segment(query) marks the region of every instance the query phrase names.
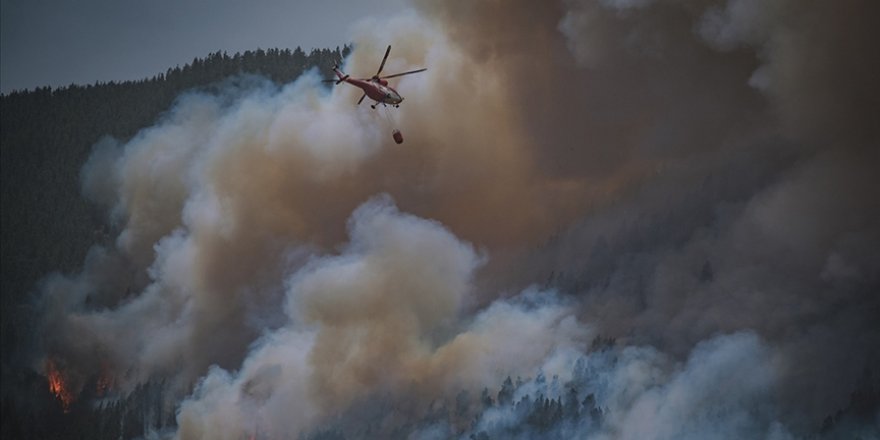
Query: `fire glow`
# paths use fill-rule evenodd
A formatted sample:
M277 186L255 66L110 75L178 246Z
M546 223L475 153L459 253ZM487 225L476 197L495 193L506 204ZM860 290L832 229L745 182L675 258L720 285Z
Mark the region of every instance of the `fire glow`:
M65 413L69 412L71 403L73 402L74 397L65 381L61 371L51 359L46 360L46 373L50 391L54 396L61 401L63 410Z

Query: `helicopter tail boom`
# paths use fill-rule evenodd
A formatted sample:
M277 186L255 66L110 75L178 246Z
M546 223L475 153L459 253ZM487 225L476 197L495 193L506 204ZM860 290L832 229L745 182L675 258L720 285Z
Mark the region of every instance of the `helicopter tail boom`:
M350 77L350 75L346 74L339 69L338 65L334 65L333 70L339 79L336 81L336 85L339 85Z

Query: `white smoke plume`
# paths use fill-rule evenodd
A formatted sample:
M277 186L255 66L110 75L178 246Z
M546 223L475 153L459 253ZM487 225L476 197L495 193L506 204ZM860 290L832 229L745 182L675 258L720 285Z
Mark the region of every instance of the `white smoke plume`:
M652 347L632 346L619 350L602 350L585 355L564 357L564 367L557 372L545 365L544 373L553 373L552 381L540 377L517 387L512 398L516 403L501 404L483 413L473 431L488 433L490 438L591 438L657 439L748 438L781 439L791 435L776 419L775 403L772 396L777 372L772 350L753 333L743 332L712 338L697 345L686 361L678 363ZM522 422L529 419L529 403L543 396L562 401L560 420L554 429L541 429ZM593 416L575 417L579 401L588 392Z
M407 99L394 117L407 142L395 147L382 112L354 106L360 91L343 85L327 93L311 72L280 89L258 78L232 78L215 94L184 94L162 119L127 142L101 141L83 170L84 195L107 209L115 231L112 244L93 248L78 275L48 277L43 286L43 350L64 364L67 376L81 388L96 371L108 370L122 393L155 377L167 380L177 403L178 439L304 436L331 425L353 436L387 435L403 425L414 438L446 438L469 434L529 438L785 438L816 434L824 418L851 407L863 371L880 372L880 297L880 182L878 178L878 58L872 55L878 6L869 1L566 1L552 2L424 1L392 18L364 22L355 32L355 49L343 69L358 77L372 74L386 44L393 44L386 73L425 66L430 70L393 83ZM496 389L508 376L525 378L512 399L564 399L566 387L592 395L596 418L525 430L527 412L503 405ZM459 399L461 411L449 419L435 417L442 403ZM378 434L357 431L355 426L381 412ZM617 340L610 349L590 348L599 334ZM555 387L531 378L538 373L557 376ZM481 388L495 404L478 408Z

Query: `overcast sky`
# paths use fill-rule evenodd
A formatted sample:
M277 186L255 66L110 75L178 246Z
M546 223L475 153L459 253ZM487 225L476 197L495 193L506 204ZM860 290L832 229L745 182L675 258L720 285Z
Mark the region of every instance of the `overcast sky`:
M350 27L361 18L391 13L404 6L404 0L34 0L0 0L0 90L4 92L47 85L55 87L63 85L139 79L164 72L167 68L185 64L217 50L224 50L231 54L259 48L294 48L299 45L306 51L316 47L333 48L350 42Z

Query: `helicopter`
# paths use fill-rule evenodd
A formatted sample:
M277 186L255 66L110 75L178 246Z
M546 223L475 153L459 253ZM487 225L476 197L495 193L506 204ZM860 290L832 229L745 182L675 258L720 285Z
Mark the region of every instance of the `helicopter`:
M338 65L334 65L333 70L338 79L328 79L323 82L333 82L337 85L345 82L360 88L365 92L363 94L357 102L357 106L368 96L376 102L370 106L374 109L379 105L391 105L397 108L404 99L396 90L388 85L387 79L422 72L428 70L425 68L384 76L379 76L382 72L386 61L390 53L391 48L390 44L386 50L384 57L376 74L369 78L358 79L352 78L339 69Z

